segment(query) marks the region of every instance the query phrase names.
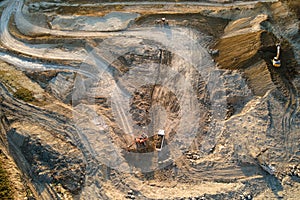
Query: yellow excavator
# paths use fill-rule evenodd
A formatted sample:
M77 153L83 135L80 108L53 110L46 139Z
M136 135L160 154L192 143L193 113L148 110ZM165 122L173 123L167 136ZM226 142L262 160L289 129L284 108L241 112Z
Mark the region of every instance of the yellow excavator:
M275 56L272 60L272 63L274 67L280 67L281 66L281 62L279 58L280 54L280 44L276 44L277 49L277 53L276 58Z

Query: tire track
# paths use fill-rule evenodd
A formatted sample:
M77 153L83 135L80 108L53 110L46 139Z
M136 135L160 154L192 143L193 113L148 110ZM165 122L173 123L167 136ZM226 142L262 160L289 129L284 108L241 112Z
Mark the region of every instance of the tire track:
M296 135L292 133L295 132L293 124L295 118L299 110L299 99L298 92L296 88L286 75L282 75L276 70L275 70L273 66L269 66L270 73L272 77L272 80L277 87L279 91L280 91L288 98L286 104L285 103L284 113L281 121L281 125L284 138L283 145L284 143L284 153L283 157L285 161L289 162L292 159L296 149L296 144L297 142L293 140L296 138Z
M120 88L119 88L117 84L114 91L116 92L115 95L117 95L112 97L113 101L112 106L112 109L114 104L116 106L115 109L113 109L116 113L116 118L120 120L122 125L122 129L124 130L126 134L132 134L132 123L128 122L130 121L129 118L130 117L129 114L126 114L124 106L128 106L128 103L122 103L123 100L127 98L123 97L125 98L122 98L122 93L123 93Z
M290 94L285 112L282 121L282 128L284 132L285 142L285 156L287 161L290 161L293 157L295 153L296 147L297 142L294 139L296 138L294 133L293 135L294 130L293 123L296 115L299 109L299 100L296 88L294 86L291 82L289 88L289 92Z
M86 177L88 177L91 171L97 166L93 159L91 155L83 145L80 139L77 131L71 121L64 116L48 111L26 103L13 98L11 95L1 83L0 86L1 106L4 111L9 115L13 116L13 119L30 122L36 124L38 124L46 130L51 132L53 136L59 138L63 137L67 143L69 142L81 151L83 155L83 161L87 166L87 172ZM10 141L11 144L16 154L15 159L20 162L21 162L20 166L23 171L28 172L33 181L34 184L43 191L43 193L39 194L41 198L48 199L54 195L57 193L53 191L51 186L46 183L46 185L39 183L37 179L31 174L31 170L28 170L28 163L24 161L25 158L19 152L18 148L15 146L13 141ZM46 188L43 190L40 188Z
M257 165L248 165L244 167L238 166L225 166L221 168L217 167L202 167L202 169L201 170L196 168L198 166L192 166L184 159L186 158L183 158L179 160L181 161L176 162L177 165L179 169L184 176L188 177L189 180L192 180L196 182L200 182L204 180L215 181L228 181L230 182L234 180L244 179L253 176L257 175L258 172L261 171ZM221 164L224 165L224 163Z

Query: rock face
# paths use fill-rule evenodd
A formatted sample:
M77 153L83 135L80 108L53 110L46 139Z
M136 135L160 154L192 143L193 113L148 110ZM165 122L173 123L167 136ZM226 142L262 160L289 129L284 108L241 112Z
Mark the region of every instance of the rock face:
M53 135L53 130L50 132L45 129L45 127L32 123L28 124L28 121L24 120L17 122L10 122L2 116L1 125L1 139L3 143L7 144L8 150L15 160L17 164L28 177L32 177L32 183L39 194L45 198L49 198L49 194L45 193L43 188L46 187L46 191L51 194L51 198L55 198L56 188L53 186L60 185L66 189L65 195L70 195L67 193L77 194L80 192L85 181L85 171L86 165L83 156L76 146L70 142L56 134Z
M294 55L290 47L285 45L286 43L282 40L282 50L287 56L281 59L290 58L290 60L282 63L284 66L276 71L272 65L271 60L276 54L276 50L275 41L279 41L279 39L275 37L275 35L262 29L263 25L268 18L264 15L260 15L253 19L252 17L242 18L231 22L225 29L224 35L214 47L219 50L219 53L215 59L221 69L225 69L238 70L242 71L244 76L255 95L262 96L268 91L272 90L276 87L280 89L283 93L287 95L289 89L287 88L286 79L291 79L293 72L297 66L293 57L288 54Z
M226 37L221 39L219 43L216 45L216 49L219 49L219 56L216 57L216 60L219 64L221 68L230 69L239 69L244 68L256 62L260 57L258 53L260 49L264 48L262 41L266 44L273 44L271 42L273 38L272 37L263 37L267 34L265 31L259 30L259 31L251 33L240 34Z
M8 132L8 140L10 144L12 151L18 151L22 153L24 157L24 161L26 161L29 166L32 166L29 172L28 171L29 175L36 177L36 181L40 184L60 184L66 189L72 193L78 193L81 189L83 182L84 184L85 165L80 157L80 153L70 144L69 144L64 141L57 141L55 144L52 137L53 146L50 146L48 141L43 141L44 138L37 137L24 134L21 129L13 129ZM48 138L46 139L51 139L50 135L46 136L47 132L41 130L40 134L42 134ZM14 155L19 157L22 155ZM38 127L35 127L37 132Z
M19 185L25 184L19 189L26 188L29 192L26 197L32 197L50 199L56 198L58 194L71 197L71 196L80 192L85 181L86 164L80 150L60 131L66 119L58 114L52 115L53 111L43 111L21 99L18 99L14 96L6 96L7 89L1 85L1 107L0 139L6 150L12 157L25 176L30 177L31 181L26 179L22 181L11 178ZM14 69L6 64L2 63L3 67L2 70L7 70L11 77L18 77L23 82L19 83L14 79L7 79L6 73L1 75L2 80L7 80L6 84L11 86L11 89L25 87L32 89L36 89L34 93L36 98L33 103L43 106L47 105L44 98L47 95L40 86L33 82L21 72ZM52 124L48 119L57 117L57 124ZM58 185L64 188L62 193L62 189L56 190ZM57 109L62 111L62 107L57 106ZM53 99L49 95L48 100ZM55 106L54 100L51 106ZM49 122L44 124L45 120ZM12 175L18 172L12 172ZM68 115L66 111L64 114Z
M56 77L51 80L47 88L54 96L60 100L65 103L71 103L72 97L72 92L73 90L75 77L75 73L58 73Z
M9 129L9 124L7 119L3 112L4 111L1 111L0 118L0 125L1 141L3 144L6 140L6 134Z
M269 91L275 89L276 86L275 85L272 80L272 77L269 70L268 71L268 66L266 62L263 60L262 60L258 63L256 63L249 67L245 69L244 74L246 78L247 76L249 86L252 90L254 94L258 96L262 96L266 94ZM252 76L256 74L259 74L259 76Z

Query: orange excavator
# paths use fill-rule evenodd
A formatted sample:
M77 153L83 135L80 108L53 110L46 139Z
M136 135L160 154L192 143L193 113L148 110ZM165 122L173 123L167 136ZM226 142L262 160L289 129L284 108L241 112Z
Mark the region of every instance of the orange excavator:
M148 137L145 133L141 133L143 134L139 135L139 137L135 138L135 142L137 146L137 148L146 148L147 144Z
M147 147L148 136L144 133L141 134L133 140L135 141L133 142L129 145L127 147L128 151L129 149L129 148L133 146L135 144L136 144L136 148L139 149L141 149L142 147L142 149Z
M137 137L134 140L131 144L127 146L127 151L131 151L131 149L130 149L135 143L136 145L136 151L152 151L156 150L157 151L161 151L163 147L165 139L165 134L164 130L159 130L157 134L149 138L146 133L143 133L141 134Z

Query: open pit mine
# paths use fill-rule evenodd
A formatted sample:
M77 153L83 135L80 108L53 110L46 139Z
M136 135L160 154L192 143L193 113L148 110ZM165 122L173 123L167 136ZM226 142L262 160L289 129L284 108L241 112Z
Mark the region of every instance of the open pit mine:
M300 79L300 2L296 0L168 0L162 1L106 0L1 0L0 8L0 199L31 200L60 200L64 199L85 200L157 199L166 200L203 200L300 199L300 110L299 103Z

